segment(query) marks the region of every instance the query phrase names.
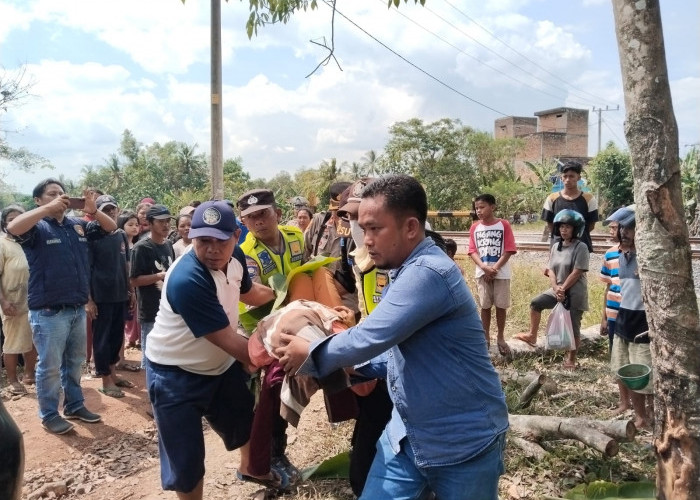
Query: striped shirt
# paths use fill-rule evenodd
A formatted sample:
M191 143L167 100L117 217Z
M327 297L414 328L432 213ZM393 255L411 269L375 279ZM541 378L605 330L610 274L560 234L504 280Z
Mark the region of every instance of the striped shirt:
M607 250L604 256L603 262L600 274L600 280L609 286L606 296L606 316L609 321L614 321L616 320L621 300L621 284L619 274L619 263L620 249L619 245L615 245Z

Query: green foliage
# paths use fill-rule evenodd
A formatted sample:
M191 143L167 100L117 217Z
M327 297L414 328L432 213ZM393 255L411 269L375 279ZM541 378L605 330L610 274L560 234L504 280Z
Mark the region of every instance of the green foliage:
M681 161L681 185L683 201L686 211L686 220L690 223L695 217L697 207L700 200L700 150L694 146Z
M416 177L425 187L429 202L429 208L437 210L452 210L463 209L471 206L471 200L478 187L478 174L476 166L472 164L470 152L467 147L469 136L473 131L470 127L462 126L461 121L446 118L425 125L422 120L415 118L404 122L395 123L390 129L390 138L380 162L378 170L382 173L404 173Z
M332 478L349 479L349 473L350 459L348 451L344 451L316 465L308 467L302 471L302 479L305 481L309 479L323 479Z
M589 484L580 484L567 493L564 498L568 500L607 500L630 499L643 500L656 498L656 488L654 483L648 482L630 482L619 484L619 485L604 481L596 481Z
M603 214L607 214L611 210L633 203L633 179L630 153L620 151L613 142L609 142L604 149L597 154L589 163L587 169L591 178L593 191L598 193L599 205Z

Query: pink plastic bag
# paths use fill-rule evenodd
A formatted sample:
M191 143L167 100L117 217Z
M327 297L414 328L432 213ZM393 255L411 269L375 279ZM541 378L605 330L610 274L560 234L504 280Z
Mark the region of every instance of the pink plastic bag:
M557 303L549 317L546 330L545 345L546 349L567 350L571 350L575 348L575 341L573 332L573 328L571 320L570 311L565 308L562 303Z

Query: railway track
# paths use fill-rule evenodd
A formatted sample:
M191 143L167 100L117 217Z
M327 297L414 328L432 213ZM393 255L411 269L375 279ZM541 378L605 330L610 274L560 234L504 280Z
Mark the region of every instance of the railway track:
M533 233L515 232L517 249L521 251L540 252L549 252L549 242L541 242L542 233ZM458 247L458 253L463 254L467 253L469 233L465 231L437 231L445 238L450 238L456 240ZM600 234L592 234L593 246L593 253L602 254L612 245L606 235ZM700 237L690 237L691 251L691 258L696 259L700 259Z

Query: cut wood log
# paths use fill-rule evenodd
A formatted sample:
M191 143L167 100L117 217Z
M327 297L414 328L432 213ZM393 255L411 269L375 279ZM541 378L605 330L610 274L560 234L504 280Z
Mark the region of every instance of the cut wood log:
M517 436L513 436L509 438L509 442L522 450L525 455L530 458L534 458L539 461L543 459L547 455L547 451L542 448L539 444L529 440Z
M512 430L530 439L539 440L574 439L579 441L590 447L599 451L609 457L615 456L620 449L617 440L598 429L604 428L618 435L624 435L620 438L628 441L630 432L629 426L617 424L608 425L607 421L601 421L595 425L586 419L576 419L534 415L516 415L510 414L509 419Z
M527 408L530 404L535 395L539 392L545 382L546 382L547 378L544 374L540 374L531 380L529 384L520 396L518 405L520 409Z
M520 372L510 369L505 369L500 372L501 381L507 384L514 384L518 386L528 386L533 380L542 376L546 377L542 382L541 393L548 395L552 395L558 393L558 387L556 382L547 375L536 372Z

